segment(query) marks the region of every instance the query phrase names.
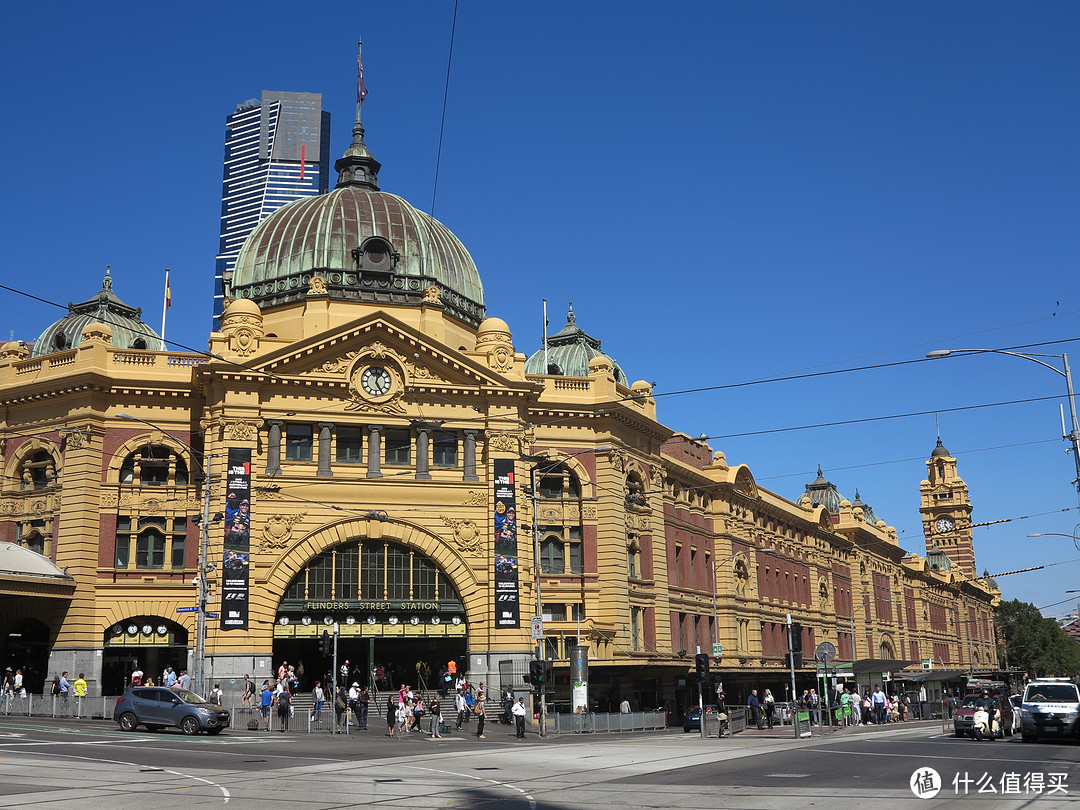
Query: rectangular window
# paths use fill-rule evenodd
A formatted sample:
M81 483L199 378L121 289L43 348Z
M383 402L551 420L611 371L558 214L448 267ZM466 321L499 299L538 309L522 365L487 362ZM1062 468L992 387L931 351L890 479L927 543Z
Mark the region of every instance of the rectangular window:
M643 641L642 632L643 628L644 608L631 606L630 610L631 626L631 641L632 649L636 651L643 648Z
M142 458L140 466L141 484L151 486L162 486L168 484L168 474L169 472L168 461L164 459L158 459Z
M328 600L332 598L332 577L333 573L332 558L329 554L321 554L310 561L308 568L308 599Z
M165 535L156 528L149 528L138 533L136 544L136 567L142 569L155 569L164 567L165 546Z
M429 559L417 556L414 560L414 567L413 598L419 600L433 600L437 598L437 570Z
M336 462L344 464L362 464L363 431L361 428L343 427L336 429Z
M544 657L546 661L554 660L559 658L559 638L554 636L546 636L544 639Z
M571 573L580 574L584 572L583 559L583 554L582 531L580 526L569 527L569 541L568 545L569 561L569 570Z
M387 430L385 434L384 457L384 463L389 466L401 466L410 464L411 456L411 438L408 430Z
M405 600L410 599L411 571L411 556L409 552L399 548L392 547L387 550L387 598Z
M362 599L382 600L386 598L385 591L385 548L382 544L376 545L365 544L362 548L361 559Z
M570 605L571 617L570 615L571 620L577 621L581 621L585 619L585 606L581 603L575 603Z
M335 553L335 571L334 598L338 600L353 600L358 598L358 587L357 575L359 567L359 545L354 544L343 547L339 547Z
M187 518L177 518L173 520L173 532L171 546L171 567L175 569L182 569L186 567L186 542L187 522Z
M456 433L436 431L432 434L431 447L431 465L435 467L446 468L456 467L458 463L458 442Z
M564 545L558 537L548 535L542 540L540 545L541 555L541 569L544 574L561 574L565 572Z
M115 562L114 564L116 568L127 568L129 564L131 539L130 537L131 525L131 518L127 516L117 516L115 552ZM21 531L18 531L19 539L21 542ZM17 524L17 529L21 530L21 524Z
M566 605L562 603L544 603L542 612L546 621L566 621Z
M311 462L313 457L313 433L311 425L297 424L287 424L286 429L286 460L294 462Z

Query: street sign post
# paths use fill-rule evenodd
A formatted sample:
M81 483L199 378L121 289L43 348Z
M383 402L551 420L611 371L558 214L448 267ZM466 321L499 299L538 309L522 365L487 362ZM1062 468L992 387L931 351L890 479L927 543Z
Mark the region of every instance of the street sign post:
M200 610L196 605L191 607L180 607L176 608L176 613L196 613Z
M531 620L532 634L532 640L539 641L543 639L543 616L533 616Z

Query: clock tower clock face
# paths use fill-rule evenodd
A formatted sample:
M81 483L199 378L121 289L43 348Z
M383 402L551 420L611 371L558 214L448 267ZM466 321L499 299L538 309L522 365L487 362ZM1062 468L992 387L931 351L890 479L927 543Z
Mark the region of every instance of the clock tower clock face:
M955 524L951 518L943 517L936 520L935 527L938 532L948 532L953 530Z
M366 393L373 397L381 397L387 395L390 391L392 383L392 379L390 374L385 368L378 366L370 366L362 372L361 379L361 386Z

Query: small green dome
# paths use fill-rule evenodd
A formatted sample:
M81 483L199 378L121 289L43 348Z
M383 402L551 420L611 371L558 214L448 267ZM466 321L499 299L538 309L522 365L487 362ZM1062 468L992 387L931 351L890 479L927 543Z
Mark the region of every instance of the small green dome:
M97 322L107 325L112 333L112 344L119 348L161 350L161 337L140 319L142 310L125 304L113 293L110 271L108 267L100 292L93 298L78 304L68 303L69 313L43 331L33 346L32 356L36 357L76 347L81 342L83 330L90 324Z
M544 375L559 375L583 377L589 376L589 362L599 356L603 356L612 362L612 372L618 384L628 386L627 377L617 362L608 355L601 351L601 341L590 336L576 324L576 317L570 304L566 325L556 334L547 338L547 360L545 369L545 352L543 347L528 358L525 365L525 374Z

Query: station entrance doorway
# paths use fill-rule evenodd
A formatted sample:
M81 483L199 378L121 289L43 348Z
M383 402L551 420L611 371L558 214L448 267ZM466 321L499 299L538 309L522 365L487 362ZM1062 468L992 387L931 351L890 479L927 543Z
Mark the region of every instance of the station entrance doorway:
M303 663L300 690L310 690L318 679L327 683L334 659L320 652L320 640L324 634L333 635L337 626L339 671L336 680L347 687L353 683L395 692L402 683L424 690L440 688L442 670L453 660L459 673L467 666L467 628L464 604L448 575L429 557L405 545L382 539L363 539L342 543L311 558L292 579L278 607L274 632L273 667L275 673L284 662L299 669ZM343 679L340 667L346 667Z

